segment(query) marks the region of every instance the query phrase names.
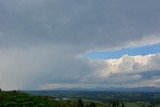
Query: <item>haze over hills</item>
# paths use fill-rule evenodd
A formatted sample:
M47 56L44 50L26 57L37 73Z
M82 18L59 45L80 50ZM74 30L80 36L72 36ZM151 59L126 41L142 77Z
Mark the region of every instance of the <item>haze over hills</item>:
M117 92L160 92L160 88L158 87L136 87L132 88L120 87L115 87L117 88L113 87L107 87L109 88L101 87L87 88L77 87L73 88L69 88L61 87L63 88L59 88L47 90L40 90L43 91L102 91Z

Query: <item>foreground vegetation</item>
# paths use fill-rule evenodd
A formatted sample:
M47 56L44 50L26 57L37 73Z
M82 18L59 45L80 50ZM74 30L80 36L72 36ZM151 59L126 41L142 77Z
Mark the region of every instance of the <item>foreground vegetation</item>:
M83 103L85 104L88 102L92 102L96 103L97 107L133 107L160 107L160 92L146 92L128 91L130 92L124 91L118 91L120 92L112 91L88 91L84 90L80 91L79 90L75 91L71 90L59 90L55 91L30 91L26 92L35 95L53 96L56 98L60 100L63 100L64 98L68 100L74 101L76 102L78 97L83 99Z
M0 107L160 107L160 98L159 93L149 93L143 94L141 93L137 94L129 93L123 93L99 92L78 92L80 91L74 92L70 92L66 91L62 92L55 92L48 91L50 94L50 96L46 95L42 92L30 92L12 91L0 91ZM43 95L38 95L41 93Z
M102 104L98 104L91 102L85 102L85 103L81 100L83 99L78 99L75 101L74 99L73 101L69 100L57 100L57 99L53 97L43 96L37 96L28 94L23 92L17 91L1 91L0 94L0 107L106 107Z
M19 91L1 91L0 94L0 107L53 107L51 106L56 107L64 107L65 102L55 101L52 97L38 96L34 96L24 93L23 93Z

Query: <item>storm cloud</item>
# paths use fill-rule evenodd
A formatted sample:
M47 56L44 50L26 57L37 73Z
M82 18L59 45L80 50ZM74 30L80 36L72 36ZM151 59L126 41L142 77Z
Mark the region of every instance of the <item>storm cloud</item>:
M123 0L119 1L99 0L101 1L93 0L53 0L1 0L0 3L0 71L0 87L3 89L37 89L43 85L52 83L73 84L81 84L86 77L94 76L95 73L100 72L103 67L110 66L98 61L92 61L84 57L84 53L94 50L96 51L107 50L115 50L129 47L129 48L156 44L160 42L160 14L159 1L157 0L149 1L151 0ZM123 71L125 76L127 71L135 71L132 69L128 68L124 68L125 61L128 61L129 56L119 67L119 71ZM131 57L128 67L132 66L133 62L135 64L134 69L144 69L141 65L134 62ZM150 62L155 66L159 65L159 57L154 59L155 54ZM92 81L86 84L97 83L102 79L96 81ZM132 78L138 78L142 77L137 74ZM155 71L155 67L148 69L151 71ZM115 84L111 80L110 84Z

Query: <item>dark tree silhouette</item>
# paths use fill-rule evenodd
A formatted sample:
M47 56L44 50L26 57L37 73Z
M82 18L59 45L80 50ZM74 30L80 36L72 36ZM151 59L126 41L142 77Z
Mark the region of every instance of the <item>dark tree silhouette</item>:
M90 107L97 107L97 106L93 101L90 105Z
M77 107L83 107L83 102L81 98L80 98L77 103Z
M124 103L122 103L122 107L124 107Z
M145 107L145 105L143 104L139 107Z
M154 105L150 104L149 103L148 107L154 107Z
M117 107L118 105L119 107L119 101L117 99L115 103Z
M114 101L112 104L112 107L116 107L116 103Z

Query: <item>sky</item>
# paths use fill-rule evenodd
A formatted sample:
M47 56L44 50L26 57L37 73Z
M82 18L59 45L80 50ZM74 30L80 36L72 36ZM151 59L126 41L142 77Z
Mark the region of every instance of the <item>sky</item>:
M85 58L86 57L93 59L108 59L115 58L119 58L124 55L126 54L132 56L141 55L145 55L159 53L160 51L160 44L155 44L153 45L149 45L141 47L140 47L124 48L119 50L115 50L101 51L92 51L85 54Z
M159 0L13 0L0 0L0 78L0 88L6 90L18 89L27 90L34 90L53 89L66 87L67 88L71 88L80 87L84 88L101 87L146 87L144 86L160 87L160 13Z

